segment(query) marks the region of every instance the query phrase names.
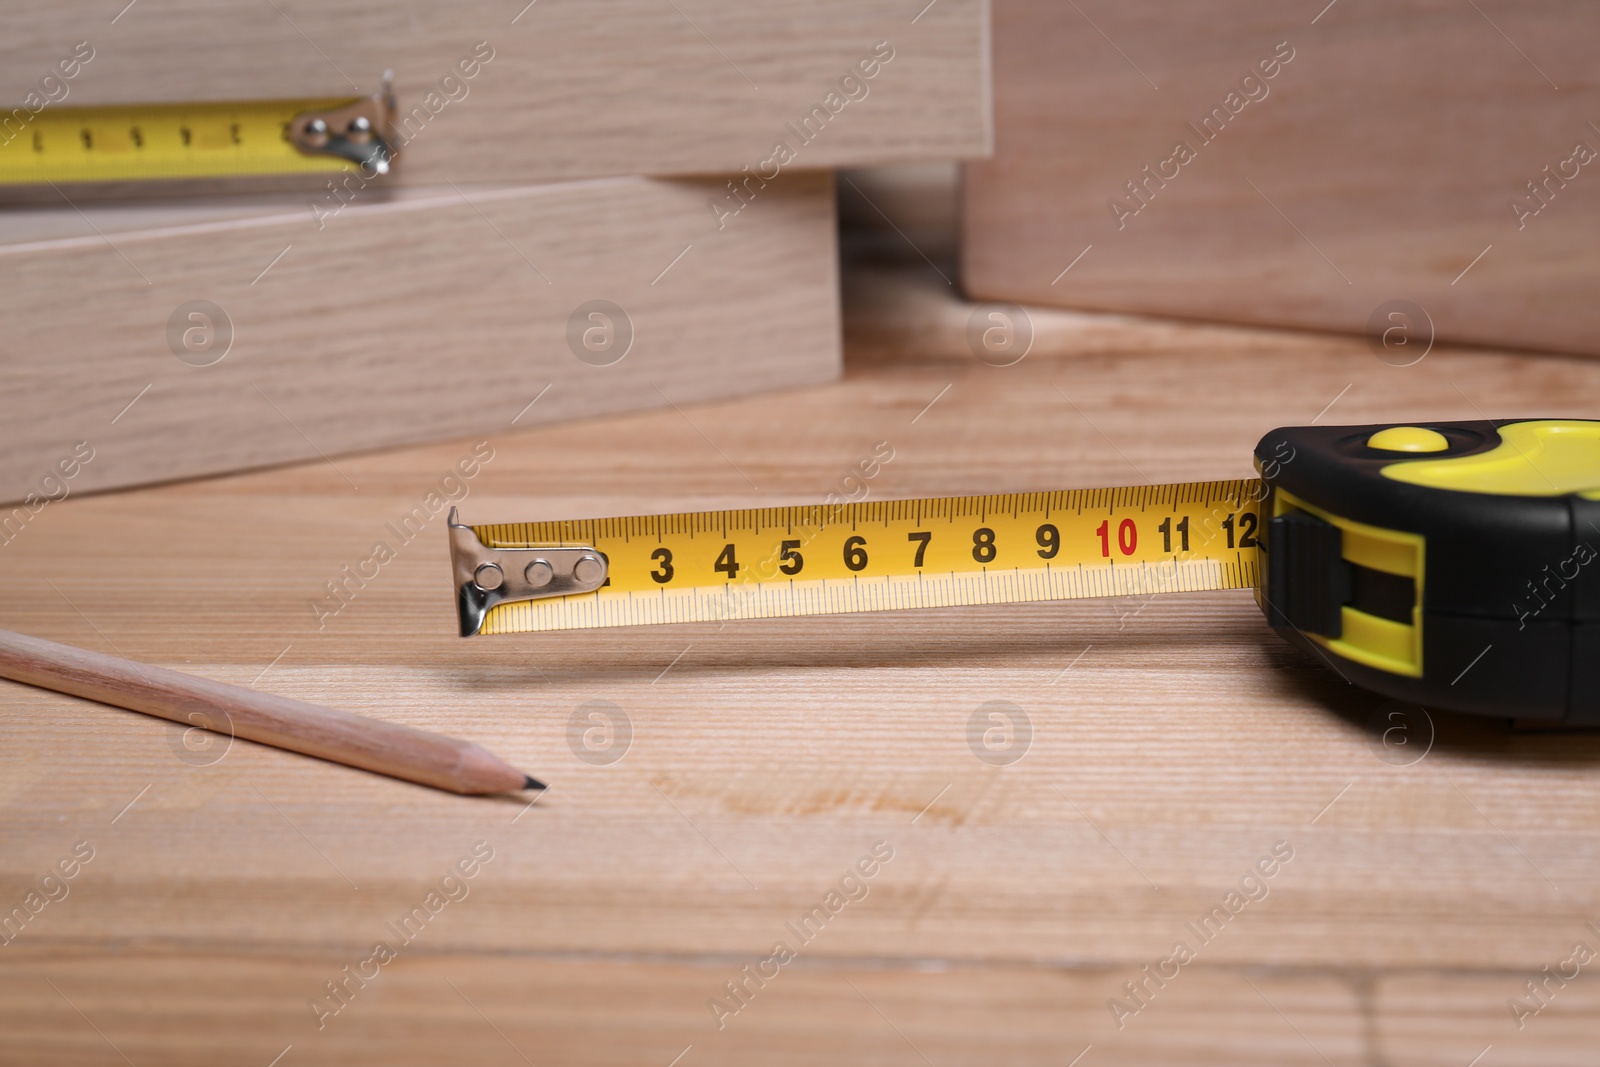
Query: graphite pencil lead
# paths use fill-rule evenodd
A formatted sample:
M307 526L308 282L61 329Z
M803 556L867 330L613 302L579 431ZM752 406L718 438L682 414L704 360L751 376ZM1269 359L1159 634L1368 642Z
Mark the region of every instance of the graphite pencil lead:
M530 776L525 776L524 789L541 790L547 789L546 784Z

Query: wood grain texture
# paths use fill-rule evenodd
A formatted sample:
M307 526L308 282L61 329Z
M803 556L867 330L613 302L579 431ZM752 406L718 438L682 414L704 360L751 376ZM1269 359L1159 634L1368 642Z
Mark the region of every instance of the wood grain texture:
M180 760L169 725L17 686L0 691L0 917L80 840L96 857L0 951L0 1057L27 1063L121 1062L82 1014L137 1062L268 1061L292 1043L295 1061L417 1063L464 1057L580 1063L681 1062L1065 1063L1092 1044L1082 1063L1465 1063L1489 1042L1493 1063L1575 1062L1589 1042L1587 973L1520 1032L1505 1005L1531 973L1564 959L1600 911L1600 735L1509 732L1498 722L1434 715L1434 743L1414 766L1397 766L1381 739L1381 705L1277 640L1244 593L470 639L456 638L442 511L319 627L314 602L472 447L469 440L341 459L357 490L325 463L53 503L1 552L2 625L482 742L552 784L538 804L457 798L239 743L206 767ZM976 362L958 330L922 344L891 343L906 309L882 306L886 322L840 382L789 393L493 434L494 457L457 497L468 522L816 501L881 439L896 449L871 488L881 498L1248 475L1251 445L1274 424L1590 413L1600 365L1442 347L1407 369L1380 364L1359 340L1062 314L1052 345L1005 369ZM1295 857L1122 1028L1106 1009L1281 840ZM468 888L320 1030L308 1002L362 961L480 840L495 850ZM878 841L895 854L721 1030L706 1003L767 956ZM980 762L968 741L972 713L998 699L1024 710L1034 731L1024 757L1005 767Z
M800 173L784 177L720 231L704 205L716 182L627 178L467 192L447 186L349 206L320 222L291 198L47 209L8 214L0 254L8 279L0 304L7 326L0 353L9 385L0 401L0 501L62 492L43 481L82 441L93 454L64 485L72 491L136 484L529 424L830 380L839 374L837 263L831 175ZM209 300L231 322L232 347L220 361L201 367L223 347L217 332L207 350L180 359L186 303ZM622 308L632 328L629 348L619 319L600 358L582 361L581 307L598 298Z
M119 656L0 630L0 677L162 718L210 733L198 738L186 732L185 743L197 748L226 745L231 738L247 740L463 794L515 792L525 788L525 776L478 745L433 733L133 661Z
M402 115L424 106L433 112L409 139L397 177L402 183L533 182L616 175L738 172L771 157L775 141L788 141L804 168L977 156L990 151L987 0L943 0L933 5L887 0L810 0L802 4L613 0L600 8L575 0L540 0L539 4L472 0L447 5L373 0L216 5L199 0L143 0L116 20L87 0L13 11L0 52L0 101L12 109L83 39L96 53L70 83L64 103L76 105L216 99L294 98L374 92L384 69L393 69ZM888 41L894 58L807 144L784 131L786 122L800 123L880 41ZM484 41L493 55L472 80L426 99Z
M1593 237L1600 226L1600 173L1572 162L1535 196L1527 186L1570 160L1578 143L1600 151L1595 72L1588 45L1599 23L1592 4L1346 0L1324 11L1242 0L1183 5L1054 4L1046 0L1001 0L995 6L997 148L993 160L971 164L966 171L962 274L967 291L984 299L1363 332L1378 306L1397 299L1420 305L1443 340L1600 353L1600 313L1591 297L1600 273ZM1240 83L1284 41L1294 56L1270 78ZM1197 129L1214 108L1224 108L1220 134ZM1189 162L1168 163L1180 141L1194 153ZM1543 208L1520 222L1512 201Z
M48 960L33 952L0 974L9 1034L5 1045L41 1067L109 1061L116 1053L73 1009L79 1008L136 1063L268 1062L292 1043L283 1063L384 1065L410 1062L400 1047L409 1043L466 1064L576 1063L626 1067L641 1063L762 1064L804 1067L822 1062L896 1065L1067 1063L1090 1043L1079 1034L1095 1025L1107 972L1023 967L886 968L876 960L831 961L821 966L792 965L717 1031L703 1002L746 963L746 959L646 960L543 958L427 952L395 961L320 1032L272 1045L277 1035L303 1031L304 998L349 961L313 950L289 956L231 951L206 955L166 952L112 961L70 948ZM1172 994L1162 1015L1139 1019L1115 1044L1095 1044L1079 1063L1238 1065L1243 1033L1258 1061L1295 1067L1361 1067L1364 1023L1354 982L1290 972L1203 968ZM126 998L129 983L152 983L162 994L140 1005Z

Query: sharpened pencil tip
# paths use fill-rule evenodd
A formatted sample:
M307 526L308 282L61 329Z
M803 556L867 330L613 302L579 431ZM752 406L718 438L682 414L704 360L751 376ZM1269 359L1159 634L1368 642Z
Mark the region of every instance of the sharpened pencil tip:
M525 776L525 782L523 788L533 790L544 790L548 787L544 783L530 776Z

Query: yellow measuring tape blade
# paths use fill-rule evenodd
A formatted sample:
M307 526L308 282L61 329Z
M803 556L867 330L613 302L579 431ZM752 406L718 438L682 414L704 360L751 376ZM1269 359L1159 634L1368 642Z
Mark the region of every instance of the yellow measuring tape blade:
M1262 482L1250 479L1022 494L865 502L471 527L481 543L494 549L586 544L606 555L610 578L598 592L501 604L489 610L480 632L486 634L1053 600L1166 592L1255 588Z
M324 110L351 102L346 98L42 109L32 116L26 108L0 114L0 184L34 184L334 172L355 169L355 164L333 156L304 154L287 139L285 131L292 118L308 110Z

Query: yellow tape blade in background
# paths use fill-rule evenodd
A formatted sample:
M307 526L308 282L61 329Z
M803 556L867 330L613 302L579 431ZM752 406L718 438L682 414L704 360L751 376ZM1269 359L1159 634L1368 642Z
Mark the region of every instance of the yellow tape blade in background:
M695 621L714 621L1256 587L1261 481L1249 479L1038 493L886 501L477 526L471 528L484 545L496 548L586 544L606 555L610 578L598 592L501 604L489 610L480 632L490 634Z
M48 106L35 115L24 108L0 116L0 185L15 185L335 172L355 169L355 164L333 156L305 154L286 138L285 131L292 118L306 111L328 109L352 102L346 98L59 108Z

